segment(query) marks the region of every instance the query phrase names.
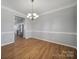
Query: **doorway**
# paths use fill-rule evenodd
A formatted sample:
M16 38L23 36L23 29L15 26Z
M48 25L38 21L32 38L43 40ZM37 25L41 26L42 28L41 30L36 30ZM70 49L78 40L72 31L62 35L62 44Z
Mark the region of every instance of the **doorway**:
M15 33L15 40L18 36L19 37L23 38L24 36L24 24L25 18L17 16L15 16L15 28L16 26Z

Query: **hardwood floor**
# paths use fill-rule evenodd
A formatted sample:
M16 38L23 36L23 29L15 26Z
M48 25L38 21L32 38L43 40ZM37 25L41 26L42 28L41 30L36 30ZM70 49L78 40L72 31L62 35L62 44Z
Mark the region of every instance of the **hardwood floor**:
M59 45L57 44L44 41L32 38L26 39L21 38L17 38L16 42L12 44L7 45L2 47L2 54L1 52L2 56L1 54L1 59L77 59L77 50L73 48L64 46L63 45Z

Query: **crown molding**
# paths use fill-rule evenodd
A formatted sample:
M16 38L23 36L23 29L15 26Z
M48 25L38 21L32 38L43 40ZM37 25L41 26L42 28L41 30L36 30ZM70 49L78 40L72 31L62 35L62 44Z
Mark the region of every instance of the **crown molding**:
M76 6L77 4L75 1L74 3L66 6L54 9L50 10L40 14L40 16L41 16L53 13L59 11L69 8ZM8 10L12 12L18 13L23 15L26 16L26 14L20 12L10 8L3 5L0 7Z
M62 7L55 9L50 10L46 12L40 14L40 16L41 16L53 13L59 11L69 8L73 7L77 5L76 1L74 4L73 2L73 4Z
M20 12L10 8L6 6L2 5L1 8L8 10L8 11L16 13L24 16L25 18L26 15Z

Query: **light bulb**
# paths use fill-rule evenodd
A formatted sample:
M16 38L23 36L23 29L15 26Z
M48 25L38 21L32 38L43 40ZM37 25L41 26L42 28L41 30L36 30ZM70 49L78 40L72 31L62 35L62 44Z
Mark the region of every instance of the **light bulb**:
M33 14L29 13L27 14L27 18L28 18Z
M31 15L29 18L30 19L32 19Z
M40 16L35 13L28 13L27 18L31 19L34 18L32 19L36 19Z
M33 12L33 16L36 16L38 14L34 13Z

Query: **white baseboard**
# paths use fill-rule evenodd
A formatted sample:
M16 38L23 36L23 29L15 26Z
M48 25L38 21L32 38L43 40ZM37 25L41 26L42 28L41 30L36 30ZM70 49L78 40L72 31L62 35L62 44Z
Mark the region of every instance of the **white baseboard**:
M66 46L74 48L78 49L76 48L78 47L67 44L55 41L53 41L46 39L42 38L32 37L35 38L46 41L53 43L54 43Z
M29 38L33 38L41 40L46 41L53 43L56 43L57 44L66 46L71 47L77 49L77 48L78 47L67 44L55 41L52 41L47 39L35 37L25 37L26 39Z
M14 43L15 42L10 42L6 43L0 45L3 46Z
M25 39L31 38L31 36L26 37L24 36Z

